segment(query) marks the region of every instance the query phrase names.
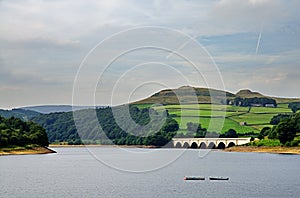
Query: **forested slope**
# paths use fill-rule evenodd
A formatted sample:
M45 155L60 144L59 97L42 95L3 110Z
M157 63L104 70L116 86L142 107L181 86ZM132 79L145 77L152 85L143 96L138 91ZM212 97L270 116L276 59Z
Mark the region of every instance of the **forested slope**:
M122 109L124 107L113 107L115 108L107 107L99 108L95 110L91 109L79 110L74 113L70 112L64 113L55 113L40 115L32 120L45 128L50 142L67 142L70 144L80 144L81 140L87 144L91 143L92 144L98 143L99 144L108 144L115 143L113 144L142 145L151 145L162 146L172 139L178 129L178 125L176 121L171 118L164 112L157 112L148 108L141 109L141 110L134 106L129 105L128 108L132 119L136 124L129 123L128 116ZM163 118L167 119L162 123L159 120ZM149 113L151 113L153 119L150 119ZM113 114L117 112L118 116ZM116 122L116 116L118 122ZM76 126L74 120L76 120Z

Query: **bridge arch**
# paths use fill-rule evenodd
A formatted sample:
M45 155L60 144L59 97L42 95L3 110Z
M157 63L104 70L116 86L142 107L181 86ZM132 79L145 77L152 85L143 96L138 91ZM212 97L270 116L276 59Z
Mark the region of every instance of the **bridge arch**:
M217 147L219 149L225 149L226 145L222 142L220 142Z
M198 147L197 143L195 142L193 142L190 147L190 148L195 149L199 148Z
M234 142L230 142L227 147L229 147L227 148L235 146L235 143Z
M205 142L201 142L199 148L202 149L206 149L206 147L207 147Z
M188 143L189 142L185 142L182 147L185 148L189 148L190 147Z
M209 149L215 149L216 147L215 143L214 142L210 142L207 147Z
M175 148L181 148L182 146L180 142L177 142L175 146Z

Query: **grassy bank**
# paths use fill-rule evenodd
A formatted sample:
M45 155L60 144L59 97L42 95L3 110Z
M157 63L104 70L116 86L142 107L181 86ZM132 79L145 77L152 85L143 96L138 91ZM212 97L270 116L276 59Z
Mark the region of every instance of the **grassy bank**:
M286 154L300 154L300 147L291 147L273 146L259 146L261 147L253 146L234 146L236 147L227 148L223 151L230 152L252 152L269 153Z
M46 147L43 147L35 145L34 146L18 147L15 146L7 147L0 148L0 155L20 155L37 154L43 154L56 153L56 152Z

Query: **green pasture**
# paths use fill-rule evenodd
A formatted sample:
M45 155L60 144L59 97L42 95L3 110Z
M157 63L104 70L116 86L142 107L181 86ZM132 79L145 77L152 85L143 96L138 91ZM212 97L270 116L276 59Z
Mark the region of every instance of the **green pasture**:
M136 104L133 106L136 106L141 109L150 107L154 107L156 105L150 104Z
M264 127L268 127L272 128L274 126L270 124L258 124L256 125L251 125L251 127L258 131L261 131Z
M253 113L277 113L275 114L284 113L290 113L292 112L291 109L287 108L279 107L275 108L263 107L252 107L250 112Z
M200 123L202 127L206 128L208 131L213 132L219 132L224 133L230 129L234 129L239 133L254 132L258 132L258 130L252 127L248 126L242 126L238 123L234 121L227 118L212 118L192 117L174 117L174 118L179 124L181 129L183 130L187 128L186 124L189 122L198 123Z
M185 105L171 105L157 106L153 106L153 108L158 110L161 109L168 109L169 111L176 110L211 110L218 111L237 112L248 112L249 108L247 107L242 107L227 105L206 104L187 104ZM140 106L140 105L137 106L141 108L145 107L145 105Z
M282 108L289 109L288 106L290 104L286 103L280 103L282 104L277 104L277 108Z
M211 132L215 131L224 133L230 129L235 129L238 133L255 132L259 132L262 128L267 126L272 127L269 123L272 117L278 114L283 113L291 113L291 111L288 107L288 104L278 104L278 108L258 107L251 107L250 112L249 111L249 107L243 107L227 105L205 104L166 105L162 106L154 106L147 104L139 104L138 107L143 108L151 106L155 109L159 111L164 109L168 110L169 114L179 123L181 130L186 130L186 123L188 122L199 123L206 128ZM243 125L244 121L248 125Z
M276 113L274 114L269 114L271 113L265 114L248 113L242 115L236 116L229 117L233 120L240 123L241 122L245 122L249 125L266 124L268 124L273 116L277 115Z
M189 109L168 109L169 114L172 114L178 116L191 117L195 116L206 117L224 117L237 115L241 114L241 112L219 111L204 109L206 110L200 109L201 110Z

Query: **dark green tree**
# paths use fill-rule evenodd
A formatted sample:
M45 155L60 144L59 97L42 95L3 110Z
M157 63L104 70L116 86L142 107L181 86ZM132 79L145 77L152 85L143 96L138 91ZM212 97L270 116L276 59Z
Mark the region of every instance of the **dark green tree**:
M277 127L276 128L278 134L278 138L282 144L284 144L293 140L296 134L296 130L291 121L285 121L287 122L283 122L279 123Z
M280 114L273 116L271 119L270 124L275 125L279 123L281 121L285 119L287 119L292 115L290 114Z
M291 142L294 138L296 134L296 133L300 131L300 111L289 118L287 119L282 120L279 124L273 127L269 134L269 138L272 139L278 138L282 144L286 144L287 142Z
M269 127L264 127L260 132L260 134L258 136L259 139L263 139L264 137L269 135L271 128Z
M292 113L296 113L299 109L300 111L300 102L293 102L288 105L288 107L294 112Z
M229 129L225 134L225 138L238 138L237 132L233 129Z

